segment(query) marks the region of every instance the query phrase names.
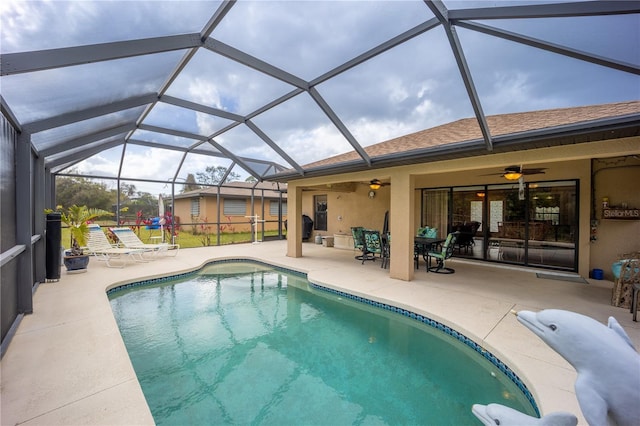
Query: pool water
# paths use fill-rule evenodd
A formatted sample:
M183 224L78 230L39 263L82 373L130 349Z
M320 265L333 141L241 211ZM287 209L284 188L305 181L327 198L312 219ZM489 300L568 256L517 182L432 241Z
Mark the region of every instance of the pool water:
M305 277L259 264L223 262L209 265L195 274L159 283L110 292L111 305L138 378L157 425L245 424L308 425L375 425L390 424L451 425L480 424L471 412L472 404L502 403L535 417L535 409L515 383L476 351L447 334L405 316L310 287Z

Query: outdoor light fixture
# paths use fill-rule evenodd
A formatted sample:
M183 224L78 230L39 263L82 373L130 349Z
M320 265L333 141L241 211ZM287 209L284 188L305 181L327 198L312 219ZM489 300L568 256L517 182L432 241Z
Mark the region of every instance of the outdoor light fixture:
M481 198L485 197L485 193L483 192L477 192L476 195Z
M371 180L369 185L370 189L374 190L378 190L382 185L382 183L381 181L377 179L372 179L374 180Z
M503 175L507 180L511 180L514 181L519 179L522 175L520 168L508 168L504 170L506 171Z

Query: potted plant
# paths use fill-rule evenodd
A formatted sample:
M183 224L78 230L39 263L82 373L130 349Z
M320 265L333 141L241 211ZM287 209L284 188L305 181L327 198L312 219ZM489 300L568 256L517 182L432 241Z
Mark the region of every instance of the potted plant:
M112 213L101 209L89 208L85 205L79 206L75 204L65 210L61 206L57 206L57 210L61 215L61 221L69 228L70 234L70 250L65 251L64 264L68 271L74 271L85 270L89 262L89 256L85 254L82 248L86 245L89 231L89 223L94 219L104 216L113 215ZM50 213L54 211L46 208L45 213Z

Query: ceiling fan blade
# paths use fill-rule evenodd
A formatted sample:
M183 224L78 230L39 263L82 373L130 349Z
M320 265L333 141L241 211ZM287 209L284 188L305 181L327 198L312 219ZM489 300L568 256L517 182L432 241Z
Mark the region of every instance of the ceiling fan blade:
M526 175L537 174L545 174L544 170L546 170L546 168L530 168L526 169L522 169L521 172L521 173Z
M545 174L544 170L547 170L547 168L523 168L519 166L509 166L504 168L501 172L497 173L483 174L478 176L503 176L509 172L516 172L524 175L541 174Z

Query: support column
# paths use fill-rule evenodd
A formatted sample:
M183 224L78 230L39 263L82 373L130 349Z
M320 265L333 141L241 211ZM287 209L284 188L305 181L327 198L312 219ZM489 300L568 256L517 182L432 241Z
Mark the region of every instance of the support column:
M414 276L414 263L413 259L414 245L415 195L415 177L406 173L401 174L394 174L391 176L390 207L390 227L392 239L390 269L390 277L396 279L407 281L413 280Z
M297 258L302 256L302 189L294 184L289 183L287 191L287 205L288 209L287 220L287 256Z

